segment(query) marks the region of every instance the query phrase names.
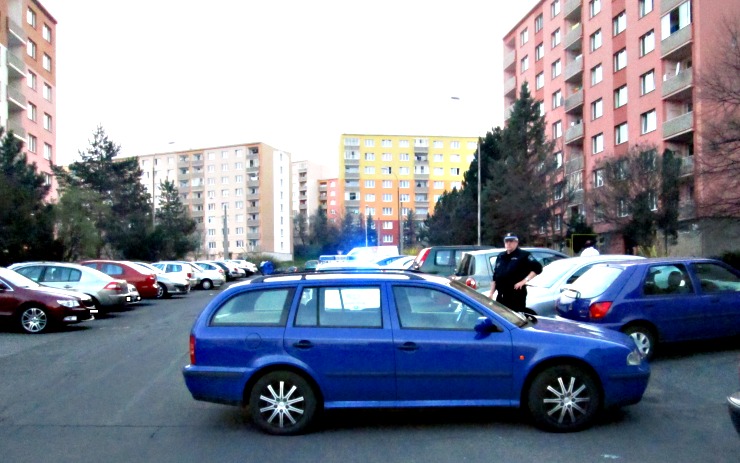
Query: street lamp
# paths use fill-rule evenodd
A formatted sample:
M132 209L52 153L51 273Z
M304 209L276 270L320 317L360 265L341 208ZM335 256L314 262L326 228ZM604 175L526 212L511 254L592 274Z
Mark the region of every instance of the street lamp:
M480 137L477 137L477 245L481 245L481 178L482 164L481 145L481 141ZM456 101L460 101L459 97L452 96L451 99Z

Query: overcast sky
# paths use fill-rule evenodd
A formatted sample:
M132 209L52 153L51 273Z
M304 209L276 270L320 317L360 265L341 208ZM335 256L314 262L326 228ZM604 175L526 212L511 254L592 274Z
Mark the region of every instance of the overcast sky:
M292 153L294 160L307 159L335 165L341 133L477 136L503 123L502 38L537 0L454 0L232 0L139 0L117 1L85 0L40 0L58 22L56 32L57 163L64 164L78 160L77 152L86 148L96 126L101 124L111 139L120 145L123 156L238 143L261 142Z

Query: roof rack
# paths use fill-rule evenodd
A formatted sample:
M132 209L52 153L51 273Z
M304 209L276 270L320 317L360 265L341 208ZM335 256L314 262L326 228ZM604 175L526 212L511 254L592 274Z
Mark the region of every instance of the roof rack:
M253 277L249 280L251 284L258 283L262 283L267 280L276 279L284 279L284 281L295 281L316 280L329 279L339 275L346 275L350 276L357 275L402 275L407 277L412 280L424 280L422 272L399 269L347 268L345 269L334 269L315 272L278 273L267 275L261 275Z

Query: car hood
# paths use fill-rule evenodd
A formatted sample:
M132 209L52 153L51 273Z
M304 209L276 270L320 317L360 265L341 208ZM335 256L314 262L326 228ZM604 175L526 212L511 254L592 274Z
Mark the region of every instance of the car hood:
M567 320L561 318L537 317L537 323L529 325L524 328L542 332L581 338L595 339L613 342L619 344L630 346L632 342L628 336L618 331L599 327L595 325Z

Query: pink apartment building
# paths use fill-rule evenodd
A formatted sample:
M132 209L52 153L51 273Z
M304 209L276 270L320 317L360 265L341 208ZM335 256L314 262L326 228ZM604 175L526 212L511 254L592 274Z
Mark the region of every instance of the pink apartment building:
M669 250L671 254L692 255L712 255L728 249L737 249L738 220L721 221L702 218L702 209L710 199L709 186L696 167L705 149L701 134L708 112L706 105L698 98L699 73L722 56L722 49L730 43L721 25L723 18L733 18L740 25L740 2L713 0L542 0L504 38L504 90L506 119L523 82L527 82L534 99L541 102L550 138L556 142L555 155L562 165L564 178L577 190L572 201L562 213L564 223L572 214L582 214L600 235L603 251L624 253L626 244L621 236L599 221L588 205L588 193L599 186L599 172L594 168L603 157L624 155L634 145L656 145L659 151L672 149L682 159L679 217L683 225L678 244Z

